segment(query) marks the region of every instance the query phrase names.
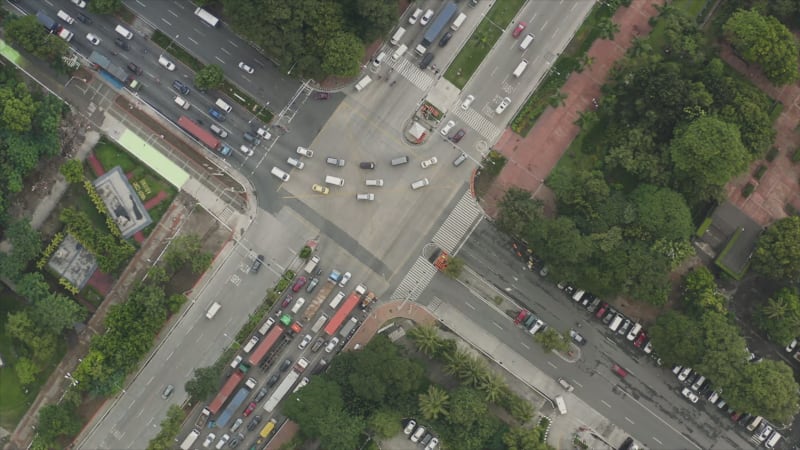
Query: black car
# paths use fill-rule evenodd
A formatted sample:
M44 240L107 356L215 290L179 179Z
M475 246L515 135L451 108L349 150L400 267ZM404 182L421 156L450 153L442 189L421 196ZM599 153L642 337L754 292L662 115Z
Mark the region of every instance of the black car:
M358 166L362 169L374 169L375 167L375 163L373 162L361 162Z
M596 298L588 305L587 310L588 312L592 313L596 311L601 302L601 298Z
M585 346L587 342L585 338L580 334L576 331L571 329L570 331L570 335L573 341L577 344L581 346Z
M248 423L247 428L248 431L252 431L261 423L262 419L263 418L260 415L254 416L252 420Z
M285 359L281 365L279 370L282 372L284 372L289 369L292 365L292 360L290 359Z
M277 374L275 374L267 381L266 386L267 388L271 388L272 387L277 383L279 379L279 375Z
M253 400L253 402L257 403L261 401L265 397L268 392L268 388L264 387L259 390L259 391Z
M466 133L465 129L462 128L457 131L450 139L452 142L456 143L460 142L465 135Z
M115 38L115 43L116 45L124 50L130 50L130 46L127 41L123 38L122 37L119 37Z
M93 23L92 19L88 16L84 14L79 12L76 17L78 21L79 21L85 24L90 25Z
M425 69L429 66L432 61L434 57L433 53L427 52L423 57L419 65L419 68L424 70Z
M453 35L453 31L449 31L440 39L439 44L440 47L444 47L449 41L452 37Z
M264 256L262 255L258 255L255 259L250 269L251 273L257 273L262 265L264 261Z
M127 64L127 69L138 75L140 75L143 73L143 69L132 62Z
M190 93L190 89L188 87L178 80L174 80L172 84L172 87L179 92L184 95L188 95Z

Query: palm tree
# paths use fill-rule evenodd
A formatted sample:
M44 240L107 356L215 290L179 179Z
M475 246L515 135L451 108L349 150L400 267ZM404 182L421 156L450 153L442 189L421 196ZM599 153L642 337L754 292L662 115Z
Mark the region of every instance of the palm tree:
M652 53L652 46L646 41L637 37L633 39L632 45L629 51L630 51L633 56L638 56L642 54L647 53L647 54Z
M435 356L442 345L441 339L439 336L436 327L432 325L425 325L423 326L417 326L409 331L409 336L414 342L418 350L429 357Z
M502 396L506 385L504 379L498 374L494 372L487 372L486 376L480 380L480 383L478 387L485 395L485 399L487 402L496 403Z
M467 360L461 369L458 374L459 378L466 384L473 386L478 386L480 382L486 375L488 370L483 360L472 357Z
M459 374L468 362L473 357L463 349L457 349L453 352L445 355L446 363L445 362L444 372L452 376Z
M788 311L788 306L781 297L767 299L767 304L763 308L763 312L766 317L773 320L778 320L783 318L787 315Z
M584 69L589 68L594 64L595 60L595 58L586 54L585 54L581 57L580 62L580 67L579 71L583 71Z
M441 416L447 416L448 412L447 409L449 397L448 393L443 389L433 385L430 385L427 392L419 395L419 407L423 417L427 420L434 420Z
M550 97L549 102L550 106L554 107L555 108L565 105L565 101L568 96L564 93L560 91Z
M611 18L602 18L597 25L598 31L599 29L601 39L613 40L616 33L620 31L619 25L612 21Z

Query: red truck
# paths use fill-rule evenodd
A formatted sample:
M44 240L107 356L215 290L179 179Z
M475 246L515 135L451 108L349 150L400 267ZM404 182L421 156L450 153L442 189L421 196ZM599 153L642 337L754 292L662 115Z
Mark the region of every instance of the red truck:
M354 290L346 299L341 307L337 311L325 327L324 330L329 336L334 336L349 315L361 299L361 294L355 291Z
M217 395L207 407L206 409L209 411L211 415L216 415L245 376L244 371L236 370L225 383Z
M232 152L230 148L218 139L209 131L187 117L181 116L178 121L179 126L190 135L201 142L213 151L220 153L223 156L229 156Z

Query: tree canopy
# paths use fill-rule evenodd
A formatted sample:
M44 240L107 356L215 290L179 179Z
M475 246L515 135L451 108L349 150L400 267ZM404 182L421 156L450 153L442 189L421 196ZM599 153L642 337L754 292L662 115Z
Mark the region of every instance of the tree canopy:
M752 260L752 267L756 272L765 277L776 280L784 280L790 282L800 282L800 216L791 216L774 222L759 239Z

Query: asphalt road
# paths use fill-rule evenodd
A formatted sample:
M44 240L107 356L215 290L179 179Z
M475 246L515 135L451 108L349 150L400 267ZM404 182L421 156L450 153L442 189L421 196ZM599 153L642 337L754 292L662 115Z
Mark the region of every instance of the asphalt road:
M431 293L479 323L497 324L484 327L552 377L564 377L575 382L578 396L618 426L651 448L691 448L684 435L701 448L750 448L749 437L742 427L734 424L714 407L703 400L694 406L680 395L679 383L669 369L656 366L653 360L636 349L623 337L613 333L555 287L551 280L543 279L536 273L530 272L511 250L510 242L485 221L478 226L459 254L469 267L511 298L533 311L549 325L559 330L577 329L589 342L582 349L582 357L578 364L568 364L556 357L545 354L523 329L515 327L509 318L498 314L495 309L437 277L430 287ZM631 372L622 385L636 400L620 394L612 388L619 382L609 369L614 362ZM471 297L471 301L465 301L465 295Z

